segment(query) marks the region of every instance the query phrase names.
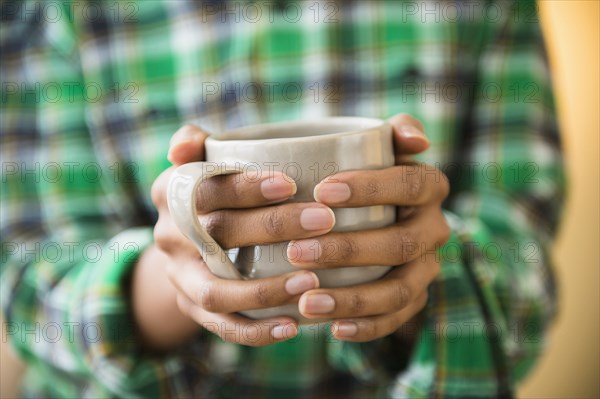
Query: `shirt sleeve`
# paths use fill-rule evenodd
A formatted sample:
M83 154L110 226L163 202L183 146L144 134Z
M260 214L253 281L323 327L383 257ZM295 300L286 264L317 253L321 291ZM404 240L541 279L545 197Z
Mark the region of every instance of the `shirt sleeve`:
M545 334L556 312L556 288L551 265L551 248L564 194L564 176L550 78L534 2L518 3L502 9L502 23L483 23L472 33L465 32L469 45L478 46L474 83L470 85L472 96L459 113L455 157L442 168L450 178L452 193L446 205L446 215L453 232L450 241L437 252L442 264L441 275L431 286L425 321L408 369L398 377L390 392L395 397L439 396L444 397L504 397L514 394L514 386L529 372L545 346Z
M39 378L28 378L27 390L57 397L79 397L84 391L89 397L130 396L134 392L146 398L159 392L159 375L165 374L160 363L138 353L127 296L127 282L133 265L140 254L152 241L152 229L138 224L131 209L132 201L119 186L129 182L117 169L98 162L95 155L95 147L86 124L86 104L96 99L91 83L83 81L72 28L66 17L48 24L47 18L11 18L6 14L2 23L2 114L0 118L0 149L2 158L1 207L1 293L7 337L20 355L27 359L29 371Z

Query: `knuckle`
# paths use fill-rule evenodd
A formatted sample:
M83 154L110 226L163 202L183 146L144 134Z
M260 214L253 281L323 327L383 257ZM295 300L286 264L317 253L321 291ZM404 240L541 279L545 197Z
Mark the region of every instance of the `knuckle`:
M216 211L201 217L201 223L204 228L209 235L215 239L218 243L222 244L223 240L227 235L227 219L225 211Z
M411 235L405 232L400 232L397 237L390 249L394 257L398 259L398 263L404 263L409 260L411 254L415 254L418 248L418 244L415 241Z
M366 199L364 200L368 200L379 197L381 193L382 189L381 184L374 180L370 180L366 182L362 188L362 196Z
M332 257L332 260L337 260L342 263L344 262L348 262L356 256L358 252L358 246L354 240L348 237L342 237L338 242L337 248L339 256Z
M263 216L262 224L264 227L266 233L271 237L276 238L281 237L285 229L284 218L282 211L276 208L273 208Z
M422 171L419 166L412 165L408 171L406 181L404 185L404 194L406 201L413 202L418 200L422 197L424 189L424 183L423 178Z
M360 295L358 294L353 294L350 299L350 306L349 306L351 314L359 314L365 309L366 303L365 299Z
M176 239L173 234L171 234L170 230L163 221L163 218L160 218L154 228L153 233L154 241L159 249L167 253L170 253L176 244Z
M204 282L198 291L198 296L196 302L198 304L207 311L211 312L216 313L220 310L218 304L219 303L217 290L214 283L210 282Z
M231 184L231 192L235 201L242 201L248 198L252 195L252 184L243 184L247 181L243 178L235 177L232 178L230 175L230 178L225 180Z
M411 296L410 288L402 282L400 282L394 286L390 300L395 309L402 309L407 306L410 300Z
M218 198L218 193L217 184L221 181L223 176L215 176L205 181L200 184L197 190L196 203L196 209L198 213L203 214L207 214L215 209L215 198Z
M261 281L256 281L252 289L252 298L255 303L260 307L265 307L270 304L269 297L268 292L269 294L268 283Z
M206 199L205 192L200 189L202 188L199 188L199 194L201 194L202 195L197 195L196 200L196 209L197 213L204 215L210 213L212 209L209 203ZM202 182L201 187L203 183Z

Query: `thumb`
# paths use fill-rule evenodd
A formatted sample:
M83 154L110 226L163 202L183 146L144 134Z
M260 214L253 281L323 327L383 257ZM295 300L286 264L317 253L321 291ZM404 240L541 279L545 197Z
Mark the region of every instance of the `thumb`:
M424 132L424 128L420 121L413 117L407 114L402 113L391 117L388 121L392 126L394 141L394 150L396 156L411 155L420 153L429 148L430 142Z
M167 157L170 162L176 166L186 163L197 161L201 161L205 159L204 143L209 134L202 129L192 124L186 124L179 129L172 137L170 141L170 146Z

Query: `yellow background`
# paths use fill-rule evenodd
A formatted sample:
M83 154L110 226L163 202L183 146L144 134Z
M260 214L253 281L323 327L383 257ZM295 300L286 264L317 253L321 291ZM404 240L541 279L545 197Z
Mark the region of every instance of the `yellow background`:
M558 98L559 114L564 140L570 187L569 197L559 237L554 253L561 290L560 315L552 331L549 349L534 372L519 390L519 396L529 398L600 398L599 302L600 280L599 231L600 219L599 208L600 96L599 30L600 4L597 0L582 1L566 0L541 0L540 5L543 27L547 40L554 72L554 84ZM14 389L21 367L12 360L3 343L0 360L0 398L14 397Z
M586 1L562 0L543 0L539 2L543 26L554 72L554 85L557 96L570 185L569 196L554 254L561 292L559 318L550 335L551 340L549 348L536 369L519 391L521 397L532 398L600 398L599 298L600 284L599 230L600 220L599 210L600 102L599 94L600 90L599 38L600 2L596 0Z

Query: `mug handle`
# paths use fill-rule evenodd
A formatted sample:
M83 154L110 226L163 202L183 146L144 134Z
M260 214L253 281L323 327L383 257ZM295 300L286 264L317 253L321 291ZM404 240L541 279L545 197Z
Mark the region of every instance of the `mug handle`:
M204 162L192 162L177 167L171 177L167 189L167 200L170 213L181 232L192 241L200 253L204 261L212 273L220 278L236 280L240 280L244 278L225 252L200 224L196 210L196 203L198 188L201 183L214 176L243 172L243 165L222 163Z

